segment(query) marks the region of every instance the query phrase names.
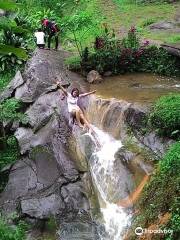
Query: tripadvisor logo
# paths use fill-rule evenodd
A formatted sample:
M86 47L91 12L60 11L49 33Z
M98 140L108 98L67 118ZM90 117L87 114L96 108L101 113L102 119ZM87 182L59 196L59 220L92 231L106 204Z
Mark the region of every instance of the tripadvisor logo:
M141 236L143 234L168 234L166 233L171 234L173 233L173 230L169 229L144 229L141 227L137 227L135 230L135 234L139 236Z
M137 227L135 230L135 234L139 236L143 234L144 231L142 227Z

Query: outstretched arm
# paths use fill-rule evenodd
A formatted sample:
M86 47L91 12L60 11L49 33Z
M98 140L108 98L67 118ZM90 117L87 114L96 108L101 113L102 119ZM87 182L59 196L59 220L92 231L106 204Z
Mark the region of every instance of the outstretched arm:
M58 80L56 83L58 87L62 90L65 95L68 96L68 92L66 91L64 87L63 88Z
M79 97L85 97L89 95L93 94L97 91L95 90L87 93L81 94L80 93Z

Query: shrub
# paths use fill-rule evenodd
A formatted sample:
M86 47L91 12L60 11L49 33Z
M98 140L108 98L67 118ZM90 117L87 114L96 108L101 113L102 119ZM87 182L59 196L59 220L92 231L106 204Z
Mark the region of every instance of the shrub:
M0 121L7 121L18 120L24 123L27 123L27 119L25 115L21 112L20 111L20 110L22 106L22 102L19 100L12 98L6 100L0 104Z
M137 226L145 227L145 228L159 220L158 217L163 215L168 212L171 213L171 218L169 222L168 222L166 226L161 226L164 228L173 230L173 235L170 235L168 239L178 239L179 223L179 209L180 201L179 203L180 190L179 186L180 178L180 142L176 142L178 143L173 144L160 162L156 172L147 185L144 190L141 199L139 203L139 209L141 209L141 213L136 219L133 228Z
M137 34L136 33L136 29L135 27L131 27L129 31L128 32L128 36L122 40L122 46L126 49L138 50L140 47L140 40Z
M24 240L25 238L25 229L26 229L25 225L21 222L16 226L10 226L8 223L8 221L0 216L0 239L3 240Z
M18 145L16 138L13 136L9 136L7 139L7 145L6 149L2 151L0 149L0 170L8 164L13 163L17 160L18 160L19 155L20 157Z
M137 3L141 3L148 4L153 3L157 4L166 3L172 3L172 2L172 0L137 0ZM175 2L179 0L174 0L173 2Z
M18 69L24 66L25 62L25 61L20 59L15 55L12 53L11 53L4 55L0 55L0 73L6 72L9 71L14 72Z
M82 58L82 64L80 65L85 66L89 69L87 70L95 69L101 73L111 70L115 73L119 73L119 62L121 47L121 42L116 37L114 31L110 32L109 32L107 28L105 26L104 33L102 36L96 37L94 44L94 49L91 53L87 54L89 55L88 60L86 57L86 61L85 64Z
M176 76L180 75L179 64L178 59L175 57L169 54L168 53L165 49L156 47L157 46L149 46L151 47L145 48L143 49L143 53L140 57L138 61L139 65L138 64L139 71L147 72L151 72L163 75L170 76Z
M159 100L158 99L154 105L149 117L149 122L152 127L156 129L160 135L177 138L180 136L180 94L171 94L167 96L162 96Z
M13 77L14 75L14 73L10 72L7 73L3 72L4 73L0 73L0 94L2 90L6 87Z
M104 35L100 36L95 39L93 51L90 51L85 63L82 58L81 66L85 68L85 70L90 70L94 69L102 73L106 71L111 71L115 74L129 72L151 72L169 76L176 75L180 75L179 63L177 58L168 54L166 50L159 48L155 46L149 46L149 41L145 41L145 42L141 44L135 27L131 27L126 38L120 40L115 36L114 32L110 33L105 27Z
M65 65L71 70L77 71L81 69L81 60L80 56L72 56L74 57L70 57L65 60Z

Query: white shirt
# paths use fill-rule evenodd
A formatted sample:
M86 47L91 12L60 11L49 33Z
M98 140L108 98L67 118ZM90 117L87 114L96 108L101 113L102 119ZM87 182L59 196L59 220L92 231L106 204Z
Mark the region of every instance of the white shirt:
M79 108L77 104L78 98L80 97L73 97L69 92L67 97L68 111L71 112L74 110L78 110L76 109Z
M45 37L45 33L43 32L35 32L35 34L34 34L37 40L37 44L45 44L44 37Z

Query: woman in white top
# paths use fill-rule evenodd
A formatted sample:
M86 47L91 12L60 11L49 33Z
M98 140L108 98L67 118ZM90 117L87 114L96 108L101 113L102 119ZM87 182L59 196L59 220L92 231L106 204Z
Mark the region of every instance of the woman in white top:
M92 129L89 123L85 117L82 111L78 105L77 104L79 98L85 97L92 94L96 92L97 91L92 91L87 93L81 94L79 94L79 90L77 88L73 88L71 92L72 93L69 93L61 86L59 82L57 82L57 87L58 85L63 92L67 98L68 112L70 113L71 117L75 117L76 120L79 127L83 127L83 125L88 128L88 130Z

